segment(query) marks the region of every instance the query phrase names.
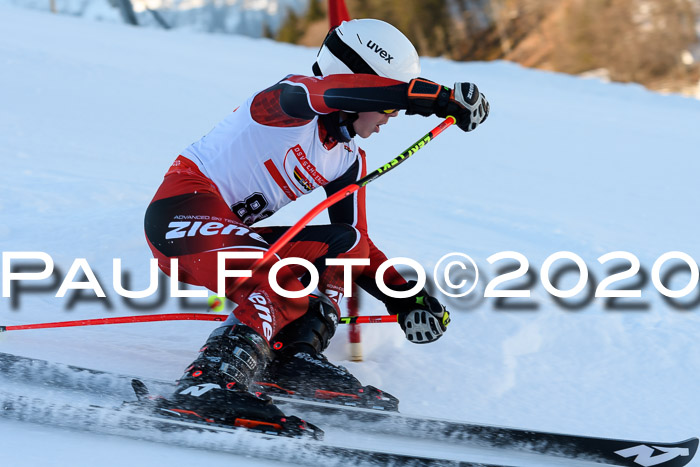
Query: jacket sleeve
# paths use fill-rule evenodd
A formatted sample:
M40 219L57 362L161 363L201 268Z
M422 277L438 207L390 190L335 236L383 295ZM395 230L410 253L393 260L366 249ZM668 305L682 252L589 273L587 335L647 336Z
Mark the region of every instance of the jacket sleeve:
M276 85L281 89L280 104L285 113L292 117L310 119L317 115L327 114L339 110L354 112L381 111L391 109L406 109L408 105L408 84L400 81L373 75L359 74L342 74L323 77L309 77L297 75L290 75Z
M408 109L408 84L395 80L374 75L358 74L341 74L322 77L310 77L298 75L290 75L276 84L258 93L253 99L251 107L251 115L256 122L267 126L288 127L301 126L317 116L340 110L352 112L379 111L393 109Z
M377 269L387 258L385 254L376 247L368 235L365 206L366 189L362 187L351 196L348 196L329 208L330 222L335 223L345 223L351 225L359 231L361 236L365 238L369 246L369 253L370 265L366 267L361 275L356 279L356 283L364 290L376 298L384 302L389 298L377 288L375 278ZM361 148L357 159L345 174L324 186L327 197L355 182L360 178L366 175L365 154ZM406 284L406 280L401 276L395 268L391 267L384 273L384 282L389 286L400 286Z

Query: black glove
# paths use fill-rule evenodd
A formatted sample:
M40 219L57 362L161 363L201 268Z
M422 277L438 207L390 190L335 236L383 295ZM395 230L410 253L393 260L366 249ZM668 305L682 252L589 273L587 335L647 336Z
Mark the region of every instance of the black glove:
M422 78L416 78L409 83L408 92L408 107L406 114L417 114L425 116L434 115L444 118L450 115L455 117L457 125L464 131L469 131L473 130L488 117L490 106L484 95L480 93L476 84L456 82L453 89Z
M389 313L398 315L398 321L408 340L414 343L427 343L435 341L442 336L450 322L450 315L443 305L435 298L431 296L424 289L412 297L399 299L395 298L388 298L385 304ZM407 291L416 285L416 281L410 281L404 286L400 288Z

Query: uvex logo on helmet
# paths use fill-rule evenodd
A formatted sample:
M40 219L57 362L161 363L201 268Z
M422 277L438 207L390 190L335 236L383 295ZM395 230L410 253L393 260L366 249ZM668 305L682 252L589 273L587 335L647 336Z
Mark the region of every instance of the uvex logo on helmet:
M389 63L391 63L391 61L394 57L389 54L386 50L382 48L377 44L370 40L367 43L367 47L371 50L372 50Z
M312 68L316 76L323 76L352 73L376 75L408 83L420 75L420 61L415 48L404 34L392 25L380 20L366 18L341 22L339 26L330 31L319 51L315 62ZM385 47L391 47L390 51Z

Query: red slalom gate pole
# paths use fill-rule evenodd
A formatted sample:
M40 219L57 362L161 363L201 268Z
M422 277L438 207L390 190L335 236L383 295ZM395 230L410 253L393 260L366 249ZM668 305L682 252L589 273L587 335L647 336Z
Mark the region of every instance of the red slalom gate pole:
M449 116L424 136L392 160L354 183L328 197L313 208L296 223L287 230L264 254L251 268L251 274L253 274L270 261L282 247L286 244L320 213L344 198L354 193L374 180L395 168L456 122L454 116ZM232 290L238 289L248 277L239 277L234 283Z
M216 321L221 322L226 320L229 315L219 315L203 313L172 313L170 314L159 314L92 319L56 322L21 325L0 326L0 332L40 329L71 327L134 323L167 321L185 321L189 320L206 321ZM372 316L348 317L340 318L340 323L344 324L357 323L372 323L393 322L397 322L397 317L393 315L388 315L384 316ZM359 321L354 318L360 319Z
M350 357L352 361L359 362L363 360L363 354L362 350L360 325L356 323L351 323L349 327L348 333L350 349ZM359 316L359 292L356 284L352 284L352 296L347 298L347 304L348 316L352 318L353 317Z

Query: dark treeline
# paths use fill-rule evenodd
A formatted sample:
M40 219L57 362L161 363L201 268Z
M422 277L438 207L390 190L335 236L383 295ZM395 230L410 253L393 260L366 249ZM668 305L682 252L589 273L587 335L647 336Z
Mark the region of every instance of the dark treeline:
M504 59L516 61L524 65L569 73L578 73L605 68L611 80L640 82L654 87L673 86L683 83L697 83L700 76L697 63L690 62L688 51L698 50L696 24L700 19L700 0L346 0L351 16L379 18L394 24L412 40L422 56L443 56L457 60L485 60ZM311 0L306 17L291 17L276 36L280 40L318 46L325 35L325 0Z

